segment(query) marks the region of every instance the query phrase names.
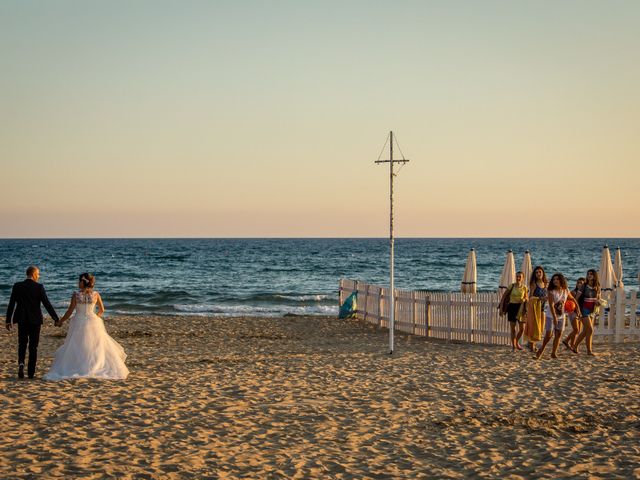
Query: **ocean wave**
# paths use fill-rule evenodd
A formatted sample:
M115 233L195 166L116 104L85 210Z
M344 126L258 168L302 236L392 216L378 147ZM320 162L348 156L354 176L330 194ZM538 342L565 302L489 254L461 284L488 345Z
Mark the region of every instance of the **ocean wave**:
M175 304L171 307L177 311L182 312L196 313L203 312L215 312L219 311L218 307L214 304Z
M131 312L135 311L138 312L151 313L155 313L163 310L163 306L156 306L143 303L135 304L137 303L114 303L105 305L107 311L114 311Z
M307 270L296 266L287 267L275 266L266 266L262 268L261 267L260 272L265 273L273 272L276 273L288 273L303 272Z
M156 311L132 310L125 310L118 309L111 311L106 311L104 317L108 318L113 315L122 316L147 315L159 315L161 316L174 315L175 313Z
M187 302L196 298L194 294L184 290L148 290L144 291L138 290L131 291L121 291L110 293L107 298L114 303L147 303L153 305L168 305L179 302Z
M308 293L300 294L288 292L279 293L263 292L259 292L244 296L232 295L224 295L216 299L231 303L238 301L260 304L293 305L304 303L331 303L335 302L337 298L337 294L332 295L319 293L309 294Z
M158 260L179 261L184 261L190 258L191 254L189 253L187 254L178 254L150 255L153 259Z
M299 302L310 302L308 301L319 302L325 300L332 300L336 297L335 295L317 294L295 295L289 295L275 294L274 297L276 298L294 301Z
M173 306L175 313L191 315L208 316L264 316L273 317L287 315L335 315L339 312L337 306L320 305L308 306L293 306L283 305L261 306L242 304L231 304L227 305L223 304L177 304Z

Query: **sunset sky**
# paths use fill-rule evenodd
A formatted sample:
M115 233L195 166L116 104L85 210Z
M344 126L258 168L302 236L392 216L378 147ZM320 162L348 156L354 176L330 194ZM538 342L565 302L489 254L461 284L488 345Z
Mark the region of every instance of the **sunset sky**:
M171 1L1 1L0 10L0 237L297 237L386 236L388 231L388 169L374 164L390 130L394 130L405 155L411 159L396 178L396 235L427 237L574 237L640 237L640 2L636 1L408 1L386 2L358 1Z

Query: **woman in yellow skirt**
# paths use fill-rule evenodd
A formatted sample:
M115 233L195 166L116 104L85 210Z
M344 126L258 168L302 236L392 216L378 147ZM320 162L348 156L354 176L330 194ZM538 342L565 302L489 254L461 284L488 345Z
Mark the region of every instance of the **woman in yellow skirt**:
M534 352L536 351L535 342L542 341L544 321L544 307L548 295L547 291L548 285L548 281L544 270L542 266L536 266L532 273L529 284L529 290L530 294L526 311L525 334L529 342L529 349Z

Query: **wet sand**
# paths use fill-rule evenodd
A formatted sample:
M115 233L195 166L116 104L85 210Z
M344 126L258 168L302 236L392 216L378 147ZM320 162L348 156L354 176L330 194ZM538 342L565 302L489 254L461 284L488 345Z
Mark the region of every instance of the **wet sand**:
M126 349L131 376L124 382L85 380L47 382L42 379L65 332L47 325L41 337L39 369L35 380L17 380L15 363L17 332L2 335L0 383L0 478L461 478L465 477L498 478L631 478L640 476L640 344L596 345L597 358L562 351L559 360L533 361L530 352L511 353L508 347L448 343L397 334L397 349L392 359L386 354L387 332L354 320L308 317L222 319L218 318L138 316L107 319L107 330Z

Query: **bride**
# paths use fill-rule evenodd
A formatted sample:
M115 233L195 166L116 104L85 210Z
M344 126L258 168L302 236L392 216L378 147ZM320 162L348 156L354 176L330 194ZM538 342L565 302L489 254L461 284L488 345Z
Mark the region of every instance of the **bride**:
M75 314L71 318L67 335L63 345L57 350L51 370L43 377L47 380L59 380L69 378L76 378L125 379L129 372L124 362L126 355L123 348L112 338L108 334L100 316L104 313L104 306L99 293L93 290L95 278L92 274L84 273L79 276L79 290L72 295L69 308L60 320L60 324L67 320L75 310ZM94 313L97 304L99 313Z

